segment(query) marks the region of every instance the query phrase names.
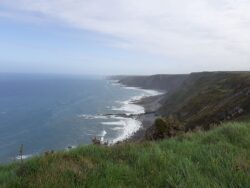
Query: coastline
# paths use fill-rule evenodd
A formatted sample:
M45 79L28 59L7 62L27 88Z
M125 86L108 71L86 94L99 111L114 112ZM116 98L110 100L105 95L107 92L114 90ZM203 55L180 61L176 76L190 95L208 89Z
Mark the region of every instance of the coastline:
M136 141L141 140L144 136L145 131L154 123L155 117L155 112L160 104L158 103L162 97L164 93L161 91L140 88L138 87L132 87L121 84L117 82L113 82L110 84L114 84L125 89L129 89L141 91L144 91L144 94L140 95L136 95L132 97L125 101L120 101L122 104L122 108L127 105L127 107L132 109L126 109L131 110L123 113L103 114L89 115L84 114L78 116L87 119L106 119L104 120L114 119L106 122L102 122L102 124L107 124L118 123L123 131L118 137L111 140L104 139L107 133L104 129L97 137L103 143L108 142L112 145L128 141ZM43 153L38 153L26 154L21 157L25 160L30 158L44 154ZM66 151L70 151L78 146L73 145L68 145L62 150ZM11 161L18 161L22 158L18 155L12 157ZM45 153L54 152L54 150L49 150L44 152ZM119 111L119 107L117 107L117 111ZM116 110L114 107L114 113ZM147 93L145 96L145 92Z
M144 114L140 114L137 118L141 123L141 126L139 130L137 131L132 135L125 141L139 141L143 140L146 130L151 127L154 123L154 122L157 117L156 110L161 106L159 102L162 100L164 94L160 94L156 96L145 97L135 103L144 107L145 111L145 113Z
M140 126L136 129L130 134L128 134L126 138L121 140L118 140L116 143L131 141L139 141L143 139L146 131L148 128L152 126L156 118L157 117L156 112L161 105L160 102L163 98L166 93L167 92L149 89L145 89L138 87L132 87L119 83L119 80L111 80L113 84L118 85L126 89L133 89L143 91L148 93L148 95L146 96L136 96L130 99L128 103L142 107L145 111L143 113L133 114L129 114L130 118L140 122ZM134 101L133 98L137 98ZM125 116L128 115L128 114L124 114Z

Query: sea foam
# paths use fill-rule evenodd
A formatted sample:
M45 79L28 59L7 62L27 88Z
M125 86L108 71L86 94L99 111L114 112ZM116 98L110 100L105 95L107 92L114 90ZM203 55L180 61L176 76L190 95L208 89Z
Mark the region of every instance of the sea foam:
M101 143L105 141L105 137L107 134L107 130L105 130L104 126L109 126L108 130L109 129L114 130L112 131L117 131L119 135L111 140L109 140L109 144L114 144L120 141L126 140L126 139L130 137L141 128L142 123L138 120L136 118L130 117L125 117L120 115L123 114L127 116L134 116L142 114L146 113L145 112L145 110L143 106L134 103L144 98L145 97L154 96L162 94L161 92L153 90L142 89L137 87L128 87L121 84L116 81L110 81L110 83L114 86L119 87L123 87L124 89L141 91L142 93L139 95L134 96L127 100L121 101L116 101L117 105L111 106L113 107L107 107L110 109L114 112L113 115L108 115L96 114L98 115L84 114L78 116L81 118L92 120L98 119L105 120L100 124L103 125L103 130L97 135L100 139ZM92 135L94 134L90 134L88 135Z
M30 155L21 155L23 156L19 155L15 158L18 160L24 159L23 160L33 157L32 156L34 155L28 154Z
M145 113L145 111L144 107L137 104L135 104L135 102L140 100L145 97L154 96L158 96L156 95L164 94L162 92L151 90L142 89L137 87L128 87L121 84L116 81L112 81L114 82L110 82L114 85L117 85L126 89L142 91L144 93L132 97L128 100L122 101L116 101L118 104L118 106L113 106L111 109L114 111L125 112L126 115L139 115ZM119 136L111 141L113 144L118 142L121 141L125 140L131 136L141 128L142 122L134 118L114 117L112 117L112 119L116 119L116 121L102 122L103 125L108 125L115 126L111 129L121 132Z
M91 119L89 120L94 119L108 119L108 117L104 115L93 115L87 114L84 114L77 116L84 119Z

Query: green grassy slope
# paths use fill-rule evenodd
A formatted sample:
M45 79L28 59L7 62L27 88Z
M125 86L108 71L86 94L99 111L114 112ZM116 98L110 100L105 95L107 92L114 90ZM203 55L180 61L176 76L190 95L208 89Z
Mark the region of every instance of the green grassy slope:
M34 158L22 164L14 164L0 167L0 187L104 187L206 187L250 187L250 123L229 123L207 132L188 133L182 136L157 142L132 143L119 145L111 147L95 146L80 147L69 152L60 152L40 157Z
M203 72L201 73L191 73L179 89L173 94L169 96L167 95L162 107L159 111L160 115L166 116L173 115L179 119L183 124L186 130L201 127L208 129L210 124L218 123L222 121L238 119L242 117L250 117L250 72Z

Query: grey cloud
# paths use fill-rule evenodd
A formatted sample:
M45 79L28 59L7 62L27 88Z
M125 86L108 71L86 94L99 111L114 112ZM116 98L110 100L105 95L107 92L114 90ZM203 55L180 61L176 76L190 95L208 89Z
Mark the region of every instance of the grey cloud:
M64 23L71 27L89 30L102 33L122 39L112 45L116 47L156 54L186 63L205 64L201 67L214 67L220 69L227 67L250 68L250 23L250 1L244 0L193 0L191 1L183 0L101 0L11 0L2 0L0 4L12 9L13 15L16 10L32 13L36 12L44 15L46 19L50 19Z

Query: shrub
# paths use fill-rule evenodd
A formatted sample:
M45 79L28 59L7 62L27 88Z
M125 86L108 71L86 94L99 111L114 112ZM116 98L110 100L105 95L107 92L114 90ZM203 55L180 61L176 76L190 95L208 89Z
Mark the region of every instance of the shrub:
M177 134L182 132L183 129L179 121L175 118L171 116L170 116L166 118L157 118L155 121L153 128L150 129L146 134L146 138L150 139L151 140L163 139L163 138L176 136Z

